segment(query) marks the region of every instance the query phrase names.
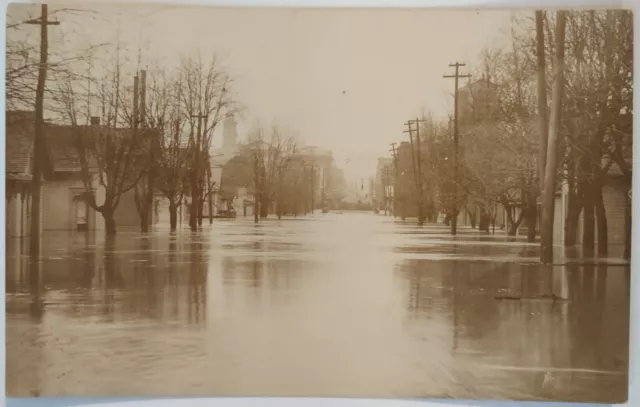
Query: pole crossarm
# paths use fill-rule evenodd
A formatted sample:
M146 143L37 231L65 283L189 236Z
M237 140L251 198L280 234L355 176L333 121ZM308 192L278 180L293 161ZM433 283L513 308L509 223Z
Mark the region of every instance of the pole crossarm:
M458 177L459 173L459 145L458 122L458 113L459 79L464 78L470 78L471 74L460 74L459 68L467 66L463 63L455 62L448 65L456 69L454 75L443 75L443 78L450 79L454 79L455 82L454 87L454 121L453 125L454 163L454 193L451 224L451 234L456 236L457 232L458 200L458 187L459 181Z

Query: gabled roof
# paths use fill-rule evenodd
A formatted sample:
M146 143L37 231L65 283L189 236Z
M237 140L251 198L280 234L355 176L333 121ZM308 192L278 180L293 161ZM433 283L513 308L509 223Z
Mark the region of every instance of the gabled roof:
M77 134L71 126L46 125L46 136L48 148L52 163L54 172L77 172L81 171L81 165L76 145Z
M34 116L33 112L9 111L6 114L6 139L5 141L6 153L5 157L6 161L6 174L31 174L31 162L33 147L34 121Z
M82 168L78 151L78 137L91 137L103 131L113 132L118 137L126 137L131 134L131 129L120 128L114 129L103 126L78 126L58 125L50 123L45 123L45 148L47 152L45 167L48 173L55 172L80 172ZM23 179L30 177L33 152L33 143L35 131L35 113L26 111L6 111L6 176L12 179ZM89 165L91 170L97 169L95 160L89 158Z

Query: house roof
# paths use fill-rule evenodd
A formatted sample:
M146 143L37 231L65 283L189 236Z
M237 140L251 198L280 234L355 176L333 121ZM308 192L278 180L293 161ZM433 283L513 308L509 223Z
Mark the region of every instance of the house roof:
M15 111L8 111L6 115L6 174L31 174L31 164L33 156L33 148L35 129L35 118L33 112ZM45 148L48 153L47 157L52 166L50 169L54 171L80 171L80 163L74 143L74 132L70 126L62 126L45 123Z
M8 111L6 115L6 174L30 174L35 128L34 112ZM77 148L78 137L90 137L95 132L86 130L93 129L97 127L60 125L45 123L45 145L50 169L54 172L81 172L81 163ZM115 129L118 136L126 137L130 129ZM89 163L91 170L96 169L96 162L90 158ZM107 127L97 126L98 131Z
M81 164L75 142L77 135L71 126L46 125L46 133L47 144L49 148L49 152L55 172L76 172L81 171Z
M6 174L30 174L31 170L30 166L33 147L34 121L32 112L6 112L6 138L5 142L6 152Z

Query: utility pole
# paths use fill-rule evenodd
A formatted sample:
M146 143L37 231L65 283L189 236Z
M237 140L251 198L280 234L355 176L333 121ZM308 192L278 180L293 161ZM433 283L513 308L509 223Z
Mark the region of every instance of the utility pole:
M386 217L387 213L387 187L386 183L387 181L385 175L386 175L384 167L380 169L381 173L380 176L382 180L383 190L383 202L384 214Z
M459 151L458 128L458 88L460 78L471 78L470 74L462 75L459 72L459 68L466 66L466 64L455 62L457 63L449 64L450 67L455 67L455 75L443 75L443 78L454 78L455 82L454 93L454 119L453 128L454 150L454 187L453 210L451 222L451 234L455 236L457 232L458 203L459 163Z
M313 164L310 168L310 178L311 206L311 214L314 214L315 204L315 168Z
M41 185L43 168L42 168L44 148L44 135L45 131L44 114L44 96L47 72L48 50L48 25L59 25L59 21L48 21L48 7L46 4L41 6L41 18L32 20L25 22L28 24L40 26L40 61L36 92L35 109L35 128L33 148L33 155L31 203L30 250L30 255L37 256L40 254L40 235Z
M564 70L566 18L567 11L560 10L556 12L555 52L554 59L555 78L553 85L546 159L544 176L545 180L543 191L541 232L541 262L546 265L553 263L553 232L557 158L557 147L561 116L564 81L563 68Z
M417 207L418 226L422 226L424 223L423 184L421 166L421 158L419 126L420 122L424 122L427 120L421 120L417 119L414 121L410 120L404 125L408 126L408 130L405 130L404 133L409 133L411 146L412 157L414 176L414 180L416 185L417 201L418 209ZM416 126L416 137L414 141L412 124L415 122Z
M258 225L259 219L259 195L259 170L257 152L254 152L254 203L253 207L254 213L254 223Z
M426 122L426 120L420 120L417 118L415 119L416 127L416 132L417 154L416 158L417 164L417 168L419 177L420 189L419 187L420 200L422 204L420 224L421 225L423 224L425 219L424 208L424 183L421 162L421 145L420 134L419 130L421 122Z
M391 204L394 196L394 191L392 192L391 184L390 179L390 169L388 166L384 166L384 171L386 186L385 215L393 215L393 208Z
M324 214L325 208L325 167L323 166L322 170L321 168L322 173L321 186L321 209Z
M191 192L191 206L190 227L192 231L197 231L197 230L201 215L200 210L200 206L201 193L199 184L200 182L200 151L202 136L202 119L207 117L206 115L198 114L190 117L198 119L196 140L194 152L194 157Z
M398 162L396 147L396 143L390 143L391 150L389 150L392 154L394 170L394 195L393 193L394 202L393 209L394 207L393 213L394 217L397 217L398 210L399 192L398 183L399 185Z

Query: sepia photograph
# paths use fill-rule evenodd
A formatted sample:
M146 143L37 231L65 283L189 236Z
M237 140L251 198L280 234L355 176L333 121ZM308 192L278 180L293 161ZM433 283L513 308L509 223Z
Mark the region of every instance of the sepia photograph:
M6 397L319 397L549 401L622 404L628 400L631 293L633 78L633 13L626 9L324 8L243 7L115 2L57 2L50 4L10 4L7 9L5 91Z

